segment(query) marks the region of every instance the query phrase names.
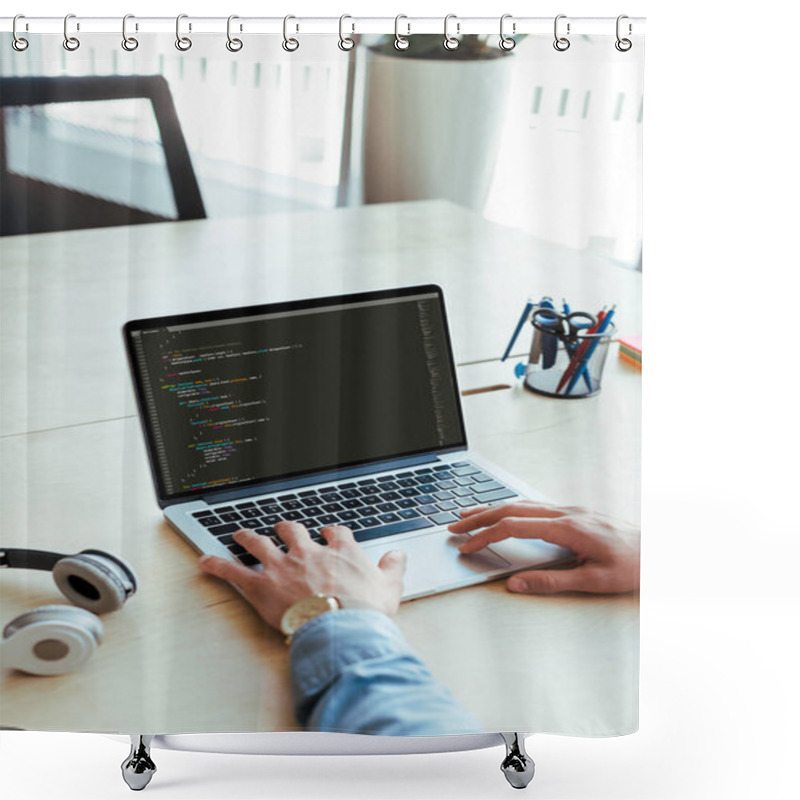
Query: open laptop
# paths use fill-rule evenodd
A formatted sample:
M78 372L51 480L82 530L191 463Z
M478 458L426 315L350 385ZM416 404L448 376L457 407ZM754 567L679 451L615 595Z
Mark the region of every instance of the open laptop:
M170 523L195 549L262 569L259 562L231 538L237 528L248 527L284 546L273 527L282 518L302 522L318 543L322 526L346 524L375 562L390 548L408 553L404 600L490 580L522 569L569 561L571 552L538 540L508 540L466 557L456 549L465 539L445 530L463 508L502 503L521 497L542 499L536 492L469 451L441 288L426 285L132 321L124 326L124 336L159 505Z

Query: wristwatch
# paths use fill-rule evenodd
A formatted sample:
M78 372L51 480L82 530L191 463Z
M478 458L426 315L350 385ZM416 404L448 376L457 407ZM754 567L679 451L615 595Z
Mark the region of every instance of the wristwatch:
M294 603L286 610L281 619L280 628L286 637L286 644L290 644L293 636L303 625L322 614L343 609L366 609L377 610L375 606L362 601L352 599L320 594L313 594Z

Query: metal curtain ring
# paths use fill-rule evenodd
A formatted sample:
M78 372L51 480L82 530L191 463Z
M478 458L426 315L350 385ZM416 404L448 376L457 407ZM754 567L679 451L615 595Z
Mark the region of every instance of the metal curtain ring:
M559 20L568 18L564 14L560 14L555 17L554 24L554 41L553 45L556 50L560 52L566 51L570 46L570 41L565 37L559 36ZM570 32L570 23L567 21L566 30L568 36Z
M445 17L444 24L444 36L443 45L447 50L452 51L458 48L460 43L458 39L448 33L448 24L451 19L457 19L456 14L449 14ZM460 23L456 22L456 32L460 34Z
M126 14L123 18L122 25L122 36L123 36L121 45L125 50L130 52L136 50L140 44L136 38L127 35L127 21L134 18L134 15L130 14ZM138 25L136 27L138 31Z
M399 51L403 51L408 49L410 45L410 40L399 33L399 23L401 19L408 19L406 15L400 14L395 19L395 36L394 47ZM410 27L410 23L407 23L407 32L406 36L410 36L411 32Z
M513 18L511 14L503 14L500 20L500 36L499 45L502 50L507 51L513 50L516 44L515 40L512 37L505 34L504 29L505 20ZM516 28L515 23L512 23L512 33L516 33Z
M632 43L630 39L621 37L620 33L621 27L621 20L630 18L626 15L621 15L617 17L616 24L616 37L615 48L621 52L628 52L632 47ZM629 36L632 32L632 27L630 23L628 23L628 30Z
M175 45L177 49L184 52L188 50L192 47L192 40L188 37L182 35L180 29L180 23L181 19L189 18L187 14L183 13L178 15L176 18L176 38ZM189 30L191 30L191 26L190 24Z
M343 27L345 19L353 19L349 14L343 14L339 20L339 39L338 46L343 51L349 51L355 46L355 42L353 38L344 35ZM351 34L355 29L355 25L351 22Z
M75 37L69 35L68 26L68 22L71 18L75 18L76 14L67 14L64 19L64 37L63 46L67 51L76 51L80 45L80 41ZM76 25L76 29L80 29Z
M295 38L290 38L288 35L288 25L289 21L297 18L291 15L287 15L284 19L283 28L283 36L284 40L282 44L283 49L289 52L295 52L299 47L299 41ZM299 25L295 27L299 31Z
M29 45L28 40L18 35L17 28L17 23L19 19L25 19L24 15L19 14L14 16L12 26L13 39L12 46L16 51L21 52L27 49Z
M226 32L227 36L226 48L231 52L237 52L241 50L243 46L242 39L231 37L231 24L233 19L240 19L237 15L228 16Z

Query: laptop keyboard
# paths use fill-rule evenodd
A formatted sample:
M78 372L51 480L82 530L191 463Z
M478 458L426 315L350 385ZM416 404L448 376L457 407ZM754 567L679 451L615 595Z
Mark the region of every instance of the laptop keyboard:
M319 529L329 525L345 525L351 529L357 541L362 542L396 534L449 524L459 518L460 509L499 502L519 495L480 468L466 461L402 471L377 477L360 479L258 499L249 499L196 512L192 515L245 565L257 564L258 560L233 540L232 533L241 528L248 528L269 537L286 553L287 548L273 528L281 520L296 521L306 526L312 539L325 545Z

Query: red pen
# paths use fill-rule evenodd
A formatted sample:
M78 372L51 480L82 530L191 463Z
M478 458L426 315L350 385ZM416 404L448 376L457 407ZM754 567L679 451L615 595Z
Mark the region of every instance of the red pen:
M577 347L568 366L558 384L555 393L559 393L567 382L571 377L577 367L581 362L592 340L585 337ZM597 316L597 322L586 333L590 334L596 333L606 314L605 310L601 310Z

